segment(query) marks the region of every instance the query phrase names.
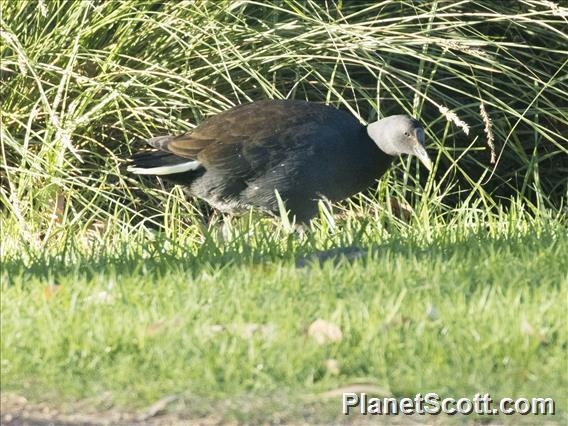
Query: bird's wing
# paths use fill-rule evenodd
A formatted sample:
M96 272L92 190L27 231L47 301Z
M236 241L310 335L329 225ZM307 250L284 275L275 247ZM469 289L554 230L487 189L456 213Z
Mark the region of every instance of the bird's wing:
M328 123L334 123L333 115L346 113L322 105L285 101L277 102L276 101L245 104L211 117L190 132L179 136L155 138L149 141L150 145L181 157L197 160L206 168L221 170L236 176L247 177L264 170L283 160L290 153L298 149L305 149L311 136Z

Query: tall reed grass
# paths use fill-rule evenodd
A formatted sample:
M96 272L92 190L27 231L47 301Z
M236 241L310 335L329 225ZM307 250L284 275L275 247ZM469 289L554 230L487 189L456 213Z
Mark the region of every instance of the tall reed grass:
M198 218L204 210L193 200L185 200L179 190L139 179L125 173L124 161L150 136L188 131L208 116L245 102L269 98L295 98L327 103L351 112L364 122L395 113L409 113L419 118L427 127L428 149L437 161L432 177L425 176L413 159L401 160L376 188L342 207L350 212L385 206L393 197L419 211L422 205L439 214L466 206L490 210L505 200L518 199L535 210L563 208L567 195L568 169L568 31L568 9L553 1L525 0L514 2L464 1L391 1L328 2L285 0L274 2L248 1L44 1L2 2L1 21L1 199L3 224L13 237L44 241L57 233L89 229L108 222L127 229L141 220L164 224L164 211L185 211L188 218Z

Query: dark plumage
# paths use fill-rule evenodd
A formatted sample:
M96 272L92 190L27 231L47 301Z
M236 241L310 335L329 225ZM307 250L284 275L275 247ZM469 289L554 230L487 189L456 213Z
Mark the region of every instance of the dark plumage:
M161 176L165 179L184 186L187 192L206 201L218 210L239 213L252 207L273 213L278 212L277 190L290 212L300 222L308 220L317 212L317 200L324 197L332 201L342 200L371 186L388 168L395 155L415 153L429 168L431 163L424 149L424 133L419 123L407 116L392 116L364 127L352 115L332 107L309 102L285 100L270 100L241 105L207 119L192 131L182 135L157 137L147 141L155 150L136 154L129 170L135 173Z

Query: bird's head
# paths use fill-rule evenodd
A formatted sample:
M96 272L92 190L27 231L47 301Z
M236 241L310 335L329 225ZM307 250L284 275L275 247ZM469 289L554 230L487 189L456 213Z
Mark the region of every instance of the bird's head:
M369 136L382 151L389 155L394 156L405 154L415 155L423 164L428 170L432 170L432 163L425 149L425 135L424 130L418 121L406 115L393 115L371 123L367 127L367 131Z

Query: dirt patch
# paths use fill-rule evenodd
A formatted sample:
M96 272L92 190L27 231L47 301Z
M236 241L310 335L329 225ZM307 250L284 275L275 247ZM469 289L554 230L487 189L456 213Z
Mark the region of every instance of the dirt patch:
M211 426L228 424L222 419L213 417L197 419L188 419L180 414L168 412L178 399L172 396L163 398L143 410L137 411L123 411L116 409L96 409L83 401L59 406L49 405L45 403L31 403L24 397L11 393L1 393L1 416L0 425L5 426L46 426L51 425L72 426L107 426L114 425L137 426L141 425L162 426L168 425Z
M221 411L217 414L200 415L184 400L175 396L166 396L143 410L135 411L120 410L116 408L104 408L104 404L93 404L92 400L79 401L69 404L62 404L32 403L22 396L11 393L1 393L0 426L163 426L207 426L270 425L293 426L324 425L367 426L373 425L406 426L423 426L427 425L440 426L461 425L510 426L519 424L534 425L534 419L516 416L487 419L446 416L388 416L384 417L355 415L345 416L337 415L337 403L330 404L323 401L309 403L301 407L271 410L266 402L247 407L251 402L241 401L237 404L241 413L235 417L228 412ZM563 422L561 418L549 421L539 418L538 425L557 425Z
M1 393L1 426L12 426L104 426L205 426L272 425L293 426L326 425L332 424L356 426L383 425L412 425L422 426L426 425L424 417L420 419L398 418L381 419L360 416L338 417L333 416L335 404L331 406L321 402L310 404L296 411L292 409L285 413L270 410L265 401L256 408L248 406L250 402L241 401L240 408L248 413L236 419L224 413L195 418L195 413L180 399L170 396L161 399L143 410L137 411L122 411L115 408L101 409L100 398L97 404L89 400L58 406L42 403L32 403L22 396L11 393ZM435 421L427 424L442 424Z

